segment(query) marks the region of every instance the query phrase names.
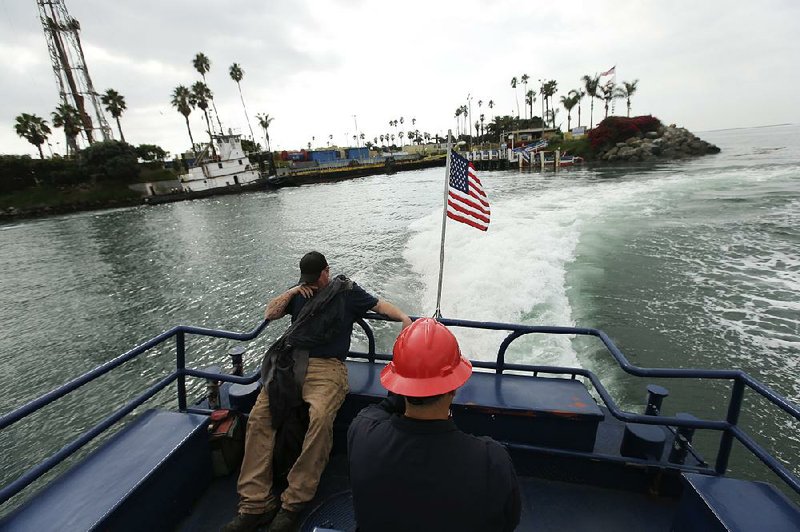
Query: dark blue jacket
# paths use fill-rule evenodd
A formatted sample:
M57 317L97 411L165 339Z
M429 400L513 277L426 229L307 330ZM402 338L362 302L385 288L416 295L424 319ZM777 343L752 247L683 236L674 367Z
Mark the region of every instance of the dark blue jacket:
M505 448L490 438L472 436L460 431L452 420L421 421L403 417L400 397L394 396L378 404L363 409L352 422L348 432L348 447L351 483L357 523L361 532L471 531L511 531L519 524L521 506L519 485L511 460Z

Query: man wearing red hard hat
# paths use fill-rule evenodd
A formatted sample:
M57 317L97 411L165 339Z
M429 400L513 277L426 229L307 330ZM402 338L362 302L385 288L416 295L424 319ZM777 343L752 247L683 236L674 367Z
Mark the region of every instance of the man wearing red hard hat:
M505 448L490 438L473 436L460 431L450 417L450 407L457 389L470 379L472 364L462 356L456 338L445 326L431 318L422 318L403 330L395 342L392 361L381 371L381 382L391 395L378 405L368 406L357 415L348 430L348 449L354 506L359 529L363 532L425 530L452 531L511 531L519 524L521 502L518 481L510 458Z

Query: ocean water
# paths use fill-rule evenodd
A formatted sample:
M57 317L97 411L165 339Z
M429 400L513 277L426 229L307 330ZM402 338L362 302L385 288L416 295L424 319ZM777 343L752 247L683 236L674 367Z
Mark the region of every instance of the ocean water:
M492 223L488 233L448 222L442 309L446 317L536 324L590 326L605 330L634 364L651 367L741 368L796 402L800 402L800 126L784 126L698 133L723 149L721 154L672 163L577 167L556 172L481 172L492 206ZM259 323L266 302L296 281L297 260L307 249L325 252L334 273L345 273L372 292L418 316L434 313L439 259L443 168L172 204L83 213L0 225L0 373L5 383L0 409L4 413L175 325L186 324L245 331ZM167 346L125 366L1 434L0 476L4 484L174 368L174 347ZM510 360L586 368L596 371L621 407L641 412L646 382L624 375L596 343L563 336L523 338L511 347ZM799 473L800 425L749 393L742 423L755 437ZM724 418L731 389L720 382L666 382L671 393L664 406L667 413L688 411L705 418ZM456 331L464 351L474 359L493 359L503 335ZM192 340L188 342L189 362L197 367L225 363L229 342ZM743 476L773 480L762 467L737 447L732 468ZM283 326L278 324L248 346L247 365L252 370ZM378 348L388 352L399 327L393 324L377 325ZM719 436L700 434L697 445L712 456ZM157 396L150 405L175 405L174 389ZM191 382L192 393L202 393L203 383Z

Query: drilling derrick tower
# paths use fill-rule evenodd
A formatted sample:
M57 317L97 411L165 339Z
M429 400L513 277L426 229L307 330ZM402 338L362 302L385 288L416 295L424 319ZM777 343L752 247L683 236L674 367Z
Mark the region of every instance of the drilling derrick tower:
M62 102L76 108L80 116L84 138L89 145L99 137L103 140L113 139L112 133L102 109L99 96L94 89L85 60L79 36L80 26L79 22L70 16L63 0L37 0L40 18L48 46L52 64Z

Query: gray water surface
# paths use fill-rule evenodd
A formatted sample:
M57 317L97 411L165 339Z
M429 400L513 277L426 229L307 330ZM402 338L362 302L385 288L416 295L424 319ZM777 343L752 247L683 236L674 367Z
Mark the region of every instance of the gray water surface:
M492 224L487 234L451 222L448 226L442 311L446 317L539 324L592 326L604 329L636 365L662 367L742 368L798 403L799 399L800 302L800 126L701 133L724 150L718 155L659 165L585 167L553 173L481 172L492 206ZM259 323L266 302L296 281L299 256L312 248L326 253L334 273L345 273L372 292L419 316L433 314L438 270L443 168L172 204L83 213L0 225L0 373L5 384L0 406L4 413L179 323L244 331ZM174 368L174 349L169 345L125 366L66 400L3 432L0 441L6 451L0 461L4 484ZM641 411L645 382L626 377L596 344L563 337L524 339L509 352L511 360L591 368L601 376L621 406ZM755 436L799 472L800 426L762 401L749 400L744 422ZM730 388L712 383L662 383L673 392L664 404L667 413L690 411L703 417L724 418ZM192 340L188 343L190 365L227 364L225 352L234 343ZM471 358L493 359L502 336L455 331ZM249 345L248 369L254 369L267 346L284 328L279 323ZM737 453L735 468L747 476L770 479L745 453ZM388 352L399 327L384 323L378 330L379 349ZM173 388L150 404L175 405ZM699 442L712 451L719 438L715 436ZM191 383L193 392L200 393L203 383Z

